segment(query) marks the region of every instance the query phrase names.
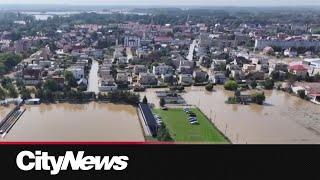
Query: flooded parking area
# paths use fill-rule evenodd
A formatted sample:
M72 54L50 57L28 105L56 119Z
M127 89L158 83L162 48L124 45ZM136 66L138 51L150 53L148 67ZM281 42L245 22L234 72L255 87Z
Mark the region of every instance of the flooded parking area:
M82 141L125 142L131 141L138 142L143 142L144 138L138 117L136 108L129 105L120 105L91 102L87 104L70 104L66 103L56 104L42 104L38 106L25 106L27 110L10 131L1 141L53 141ZM0 110L1 118L5 117L5 110L4 108ZM9 113L10 109L11 108L7 108Z

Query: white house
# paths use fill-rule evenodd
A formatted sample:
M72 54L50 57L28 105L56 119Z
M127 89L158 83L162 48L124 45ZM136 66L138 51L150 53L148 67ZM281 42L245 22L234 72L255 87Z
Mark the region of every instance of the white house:
M117 88L117 83L116 85L113 78L109 78L107 79L103 79L99 80L98 85L99 83L99 88L98 86L99 91L113 91L117 90L118 86Z
M80 79L84 78L85 75L84 70L83 68L77 67L72 67L67 70L72 73L76 80L80 80Z
M173 72L173 68L171 66L165 65L161 65L157 66L153 66L153 74L158 75L168 74L172 74Z

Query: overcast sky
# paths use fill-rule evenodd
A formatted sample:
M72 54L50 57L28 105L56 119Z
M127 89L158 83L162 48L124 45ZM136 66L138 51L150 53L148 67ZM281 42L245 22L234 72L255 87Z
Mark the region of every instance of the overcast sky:
M196 5L209 6L207 5L214 6L284 6L289 5L287 6L314 5L320 5L320 0L0 0L0 4L59 4L82 5L123 5L164 5L162 6L171 5Z

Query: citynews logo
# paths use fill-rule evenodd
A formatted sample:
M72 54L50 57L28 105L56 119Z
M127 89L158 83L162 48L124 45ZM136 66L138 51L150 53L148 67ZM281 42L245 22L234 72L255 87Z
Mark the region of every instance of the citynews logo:
M39 171L41 170L50 171L50 175L57 175L61 171L67 170L70 165L72 170L81 170L86 171L94 169L95 170L112 170L120 171L126 169L128 165L129 158L126 156L103 156L105 157L97 156L84 156L84 151L79 151L75 157L74 153L71 151L67 151L64 156L58 156L57 158L54 156L49 156L47 152L35 151L35 153L28 151L22 151L17 155L16 159L16 163L19 169L26 171L35 170Z

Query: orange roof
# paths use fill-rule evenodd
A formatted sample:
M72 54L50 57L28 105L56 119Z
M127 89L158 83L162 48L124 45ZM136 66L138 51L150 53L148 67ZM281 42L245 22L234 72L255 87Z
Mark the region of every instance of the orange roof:
M302 71L307 71L308 69L304 67L304 66L300 64L295 64L297 65L293 65L289 67L289 70Z

